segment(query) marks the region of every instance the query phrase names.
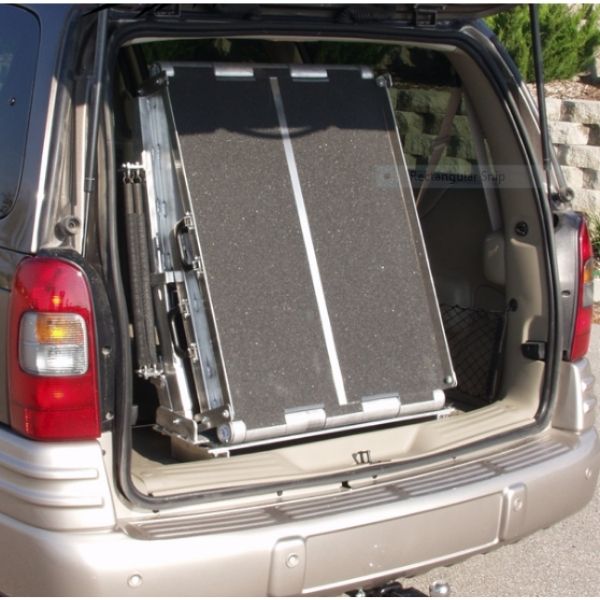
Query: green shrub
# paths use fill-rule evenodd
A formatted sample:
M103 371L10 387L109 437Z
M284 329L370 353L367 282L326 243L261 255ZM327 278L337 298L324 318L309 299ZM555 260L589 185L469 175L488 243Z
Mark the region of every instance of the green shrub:
M390 51L391 47L387 45L368 43L348 43L330 42L322 41L308 44L308 49L312 62L319 64L362 64L376 67L385 61Z
M600 213L593 211L587 211L585 215L586 219L591 243L596 261L600 261Z
M545 80L567 79L586 70L590 64L596 49L600 44L600 30L598 24L600 17L600 5L541 4L539 8L540 31L542 40ZM487 24L496 35L512 57L524 78L528 81L534 81L533 55L529 21L529 10L527 6L517 6L511 10L500 13L486 19Z

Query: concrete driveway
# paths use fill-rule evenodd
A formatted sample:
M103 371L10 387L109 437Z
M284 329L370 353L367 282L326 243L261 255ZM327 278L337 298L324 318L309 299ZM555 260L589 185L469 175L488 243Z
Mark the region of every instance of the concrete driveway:
M406 587L411 586L427 594L429 584L437 579L445 580L450 586L452 596L600 596L600 490L596 496L583 510L547 530L542 531L511 546L507 546L487 554L474 557L452 567L436 569L422 576L402 582ZM592 363L596 378L596 395L600 394L600 325L594 325L589 357ZM596 419L596 425L600 430L600 412Z

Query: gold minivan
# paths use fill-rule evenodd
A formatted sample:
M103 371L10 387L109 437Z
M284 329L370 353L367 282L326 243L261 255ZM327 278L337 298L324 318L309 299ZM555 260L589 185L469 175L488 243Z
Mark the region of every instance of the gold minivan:
M78 5L0 6L0 169L0 335L2 339L0 410L0 590L9 595L257 595L381 594L389 582L502 546L550 525L582 508L594 494L600 463L592 375L587 354L592 320L592 253L585 220L570 207L571 195L544 137L545 123L513 64L478 18L494 6L266 4L262 5Z

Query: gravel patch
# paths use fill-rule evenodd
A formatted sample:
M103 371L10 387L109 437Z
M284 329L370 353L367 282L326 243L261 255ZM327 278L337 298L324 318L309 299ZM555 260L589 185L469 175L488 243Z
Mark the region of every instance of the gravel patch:
M584 75L568 80L558 80L545 83L545 94L547 98L574 99L595 100L600 102L600 84L592 82L588 75ZM528 86L535 98L536 92L535 84L529 83Z

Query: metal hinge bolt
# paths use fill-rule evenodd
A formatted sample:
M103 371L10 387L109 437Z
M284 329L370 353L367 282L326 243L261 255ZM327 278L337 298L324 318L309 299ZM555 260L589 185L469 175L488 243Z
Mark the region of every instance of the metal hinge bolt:
M187 352L188 356L192 363L195 363L199 361L199 353L197 344L194 343L190 343Z
M186 213L184 217L184 225L186 229L190 230L190 231L194 229L194 221L192 216L191 213Z
M189 301L186 299L181 299L179 306L180 311L183 318L187 318L191 315L190 310Z

